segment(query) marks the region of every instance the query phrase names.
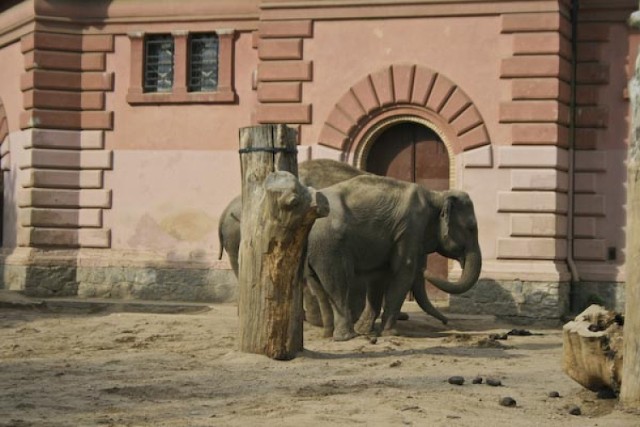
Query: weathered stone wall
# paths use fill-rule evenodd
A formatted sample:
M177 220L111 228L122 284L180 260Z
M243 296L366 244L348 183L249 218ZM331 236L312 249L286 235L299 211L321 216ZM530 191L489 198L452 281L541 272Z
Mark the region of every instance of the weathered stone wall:
M517 280L499 282L488 279L481 279L469 292L459 295L452 295L450 299L450 310L453 312L469 314L491 314L525 322L533 321L539 319L559 320L569 312L570 283L566 282L530 282Z
M579 313L592 304L597 304L602 306L609 310L620 312L624 312L625 302L625 288L624 283L616 282L592 282L580 282L576 286L571 294L571 313Z
M3 279L0 288L20 290L29 296L42 297L54 297L77 296L85 298L106 298L185 301L194 302L226 302L235 301L236 295L237 281L231 270L197 268L115 267L87 267L68 265L59 266L47 265L40 266L34 265L27 266L6 264L0 266L0 275Z

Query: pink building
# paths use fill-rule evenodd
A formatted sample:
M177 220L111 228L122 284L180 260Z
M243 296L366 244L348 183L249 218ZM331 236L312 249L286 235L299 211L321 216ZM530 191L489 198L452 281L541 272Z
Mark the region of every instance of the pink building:
M624 299L626 165L629 105L626 89L640 37L625 24L637 0L193 0L169 1L133 0L12 0L0 5L0 134L4 191L1 278L3 287L37 295L222 301L234 299L236 285L226 260L218 261L217 221L222 209L240 190L238 128L261 123L287 123L299 129L299 159L336 158L368 170L426 184L434 189L457 188L469 192L476 206L484 264L480 283L468 293L449 299L451 310L554 319L595 299L621 310ZM444 274L459 275L459 266L433 261Z

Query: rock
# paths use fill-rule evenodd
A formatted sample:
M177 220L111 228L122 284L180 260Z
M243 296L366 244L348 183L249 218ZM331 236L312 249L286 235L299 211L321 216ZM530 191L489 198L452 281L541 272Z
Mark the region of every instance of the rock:
M622 364L622 351L623 329L621 323L620 316L597 305L591 305L573 320L563 326L563 370L567 375L580 384L590 390L596 392L603 388L608 388L616 392L620 391Z
M552 391L548 393L548 397L555 398L559 398L560 396L559 392L555 391Z
M494 340L506 340L508 339L508 335L507 333L501 334L494 333L489 335L489 339Z
M398 367L403 363L399 360L397 360L393 362L389 365L391 368Z
M508 396L504 397L499 400L499 404L502 406L509 407L515 407L517 403L514 399Z
M483 380L483 378L478 376L479 377L475 377L472 381L472 384L482 384Z
M567 407L567 410L569 414L577 416L581 415L581 410L579 406L575 405L569 405L571 406Z
M486 380L486 384L495 387L502 386L501 380L493 378L489 378Z
M463 385L465 380L464 379L462 376L453 376L448 379L448 383L450 384L457 385Z
M507 335L518 336L529 336L533 335L530 331L523 329L512 329L511 331L507 332Z

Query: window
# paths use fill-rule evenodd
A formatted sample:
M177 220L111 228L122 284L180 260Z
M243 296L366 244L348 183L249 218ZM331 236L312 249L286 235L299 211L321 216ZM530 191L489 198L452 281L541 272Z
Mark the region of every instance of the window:
M218 37L214 34L198 34L191 36L189 44L190 48L189 57L189 91L194 92L214 91L217 87L218 79Z
M148 36L145 41L144 92L170 92L173 86L174 56L174 42L171 35L155 35L153 36Z
M175 31L169 34L155 34L133 33L129 34L131 45L131 65L130 86L126 100L131 104L212 103L232 103L237 100L233 86L233 50L234 30L216 30L215 32L199 33L190 33L186 31Z

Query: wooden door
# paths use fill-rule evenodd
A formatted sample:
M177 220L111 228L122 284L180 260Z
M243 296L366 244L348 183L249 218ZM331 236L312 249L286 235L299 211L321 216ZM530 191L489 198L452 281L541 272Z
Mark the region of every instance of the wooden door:
M449 157L445 146L437 134L430 129L417 123L405 122L387 128L373 143L366 160L366 169L373 173L419 184L427 189L440 191L449 189ZM427 267L429 271L443 278L448 278L448 259L438 254L430 254L427 259ZM427 290L429 297L432 301L448 301L448 295L426 282Z

